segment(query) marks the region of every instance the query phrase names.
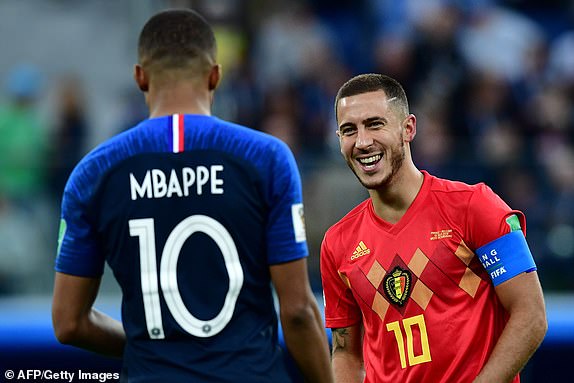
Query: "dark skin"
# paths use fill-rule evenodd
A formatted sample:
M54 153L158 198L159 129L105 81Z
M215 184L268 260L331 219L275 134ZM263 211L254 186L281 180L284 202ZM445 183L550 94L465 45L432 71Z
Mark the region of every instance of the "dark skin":
M121 357L125 343L125 333L120 322L96 310L92 306L97 295L100 283L100 278L88 278L69 275L57 272L55 276L52 311L53 324L56 336L60 342L79 347L108 356ZM134 78L138 87L144 93L150 112L150 117L164 116L176 113L203 114L209 115L214 91L220 80L220 65L213 65L204 77L200 78L191 77L175 81L178 77L167 78L163 75L148 71L141 64L136 64L134 68Z
M56 337L61 343L68 344L83 348L93 352L112 357L121 358L125 344L125 333L120 322L96 310L92 306L96 298L100 283L100 278L88 278L75 276L57 272L55 278L52 309L52 318Z
M280 318L287 347L303 373L307 382L333 382L329 361L329 355L327 339L323 326L323 322L308 280L306 258L295 261L271 266L270 269L272 281L278 296L280 305Z
M270 266L271 279L277 294L280 306L280 318L287 347L300 369L307 382L332 383L332 373L330 369L328 344L320 313L308 279L306 258ZM122 357L125 342L125 334L121 323L95 310L92 306L97 295L100 278L86 278L56 273L52 313L54 326L57 338L63 343L70 344L109 356ZM177 70L172 72L147 70L144 65L136 64L134 68L134 78L139 88L144 93L150 112L150 118L175 114L193 114L210 115L214 92L221 78L221 66L214 64L193 72L201 75L189 76L189 70Z

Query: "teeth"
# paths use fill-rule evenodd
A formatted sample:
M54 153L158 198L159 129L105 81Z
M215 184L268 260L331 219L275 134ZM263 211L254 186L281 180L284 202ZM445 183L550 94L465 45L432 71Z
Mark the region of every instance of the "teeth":
M359 161L360 162L365 165L373 164L381 159L381 155L379 154L373 156L365 158L360 158Z

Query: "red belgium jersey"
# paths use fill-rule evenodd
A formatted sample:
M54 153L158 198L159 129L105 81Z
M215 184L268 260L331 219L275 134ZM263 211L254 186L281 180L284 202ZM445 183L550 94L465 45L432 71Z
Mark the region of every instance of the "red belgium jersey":
M414 201L400 221L393 225L379 218L374 212L371 199L364 201L327 231L321 248L321 270L324 288L326 325L330 328L343 328L362 322L364 327L363 354L366 373L365 382L376 383L419 382L472 382L487 361L509 317L495 294L492 282L474 252L478 248L510 232L510 226L505 220L514 213L518 216L523 232L525 228L524 214L511 209L485 184L472 185L440 179L424 172L423 186ZM512 381L519 382L519 375Z

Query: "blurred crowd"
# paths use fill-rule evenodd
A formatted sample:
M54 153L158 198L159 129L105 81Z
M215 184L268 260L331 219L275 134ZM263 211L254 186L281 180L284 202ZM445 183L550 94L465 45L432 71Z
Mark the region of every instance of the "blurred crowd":
M286 141L295 154L302 173L312 278L318 288L318 248L326 229L367 196L339 156L333 102L337 89L351 76L369 71L392 75L404 85L409 98L411 112L417 116L418 132L413 147L414 163L435 175L472 183L484 181L514 208L525 212L527 219L527 237L539 269L543 287L548 291L574 291L574 6L571 1L485 0L383 0L325 1L206 0L202 1L150 1L151 7L193 6L209 18L217 32L224 77L214 104L214 115L272 134ZM58 206L64 184L73 166L95 143L89 142L90 132L97 127L90 117L82 76L69 75L57 78L51 123L38 117L36 107L46 80L41 63L29 62L1 74L4 94L0 117L0 294L49 292L57 236ZM147 117L143 98L133 86L121 95L126 101L123 116L112 129L114 134Z

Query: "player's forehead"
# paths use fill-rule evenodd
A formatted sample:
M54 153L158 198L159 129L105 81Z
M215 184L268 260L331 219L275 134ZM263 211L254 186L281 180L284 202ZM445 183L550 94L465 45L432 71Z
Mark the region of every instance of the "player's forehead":
M339 125L345 122L355 122L376 116L386 117L389 118L392 110L392 105L393 99L389 100L386 94L383 90L379 90L379 91L367 92L341 98L338 102L337 109L337 118Z

